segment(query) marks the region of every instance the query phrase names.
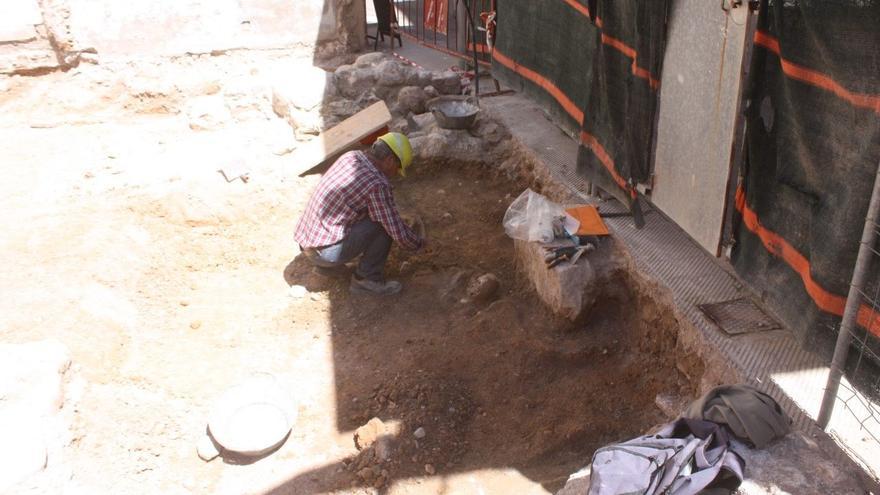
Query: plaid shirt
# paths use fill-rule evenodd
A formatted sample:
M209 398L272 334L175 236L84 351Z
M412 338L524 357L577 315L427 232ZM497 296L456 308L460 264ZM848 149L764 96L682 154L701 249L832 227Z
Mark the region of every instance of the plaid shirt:
M405 249L418 250L423 242L401 218L394 202L391 184L383 174L379 172L364 153L353 151L342 155L323 176L307 205L306 209L295 230L294 238L301 248L318 248L336 244L344 239L351 225L367 216L382 225L387 233Z

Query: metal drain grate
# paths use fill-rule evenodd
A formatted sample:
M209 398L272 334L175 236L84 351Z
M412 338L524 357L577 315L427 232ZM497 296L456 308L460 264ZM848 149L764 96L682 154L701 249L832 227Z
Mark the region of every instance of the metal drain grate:
M703 304L698 306L703 313L721 329L729 335L738 335L778 329L782 327L748 298L740 298L722 302Z

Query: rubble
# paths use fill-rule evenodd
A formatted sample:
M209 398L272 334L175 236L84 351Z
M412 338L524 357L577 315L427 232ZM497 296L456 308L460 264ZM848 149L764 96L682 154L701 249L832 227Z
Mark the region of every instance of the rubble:
M424 90L426 94L429 98L434 98L440 96L439 92L435 87L431 85L424 86Z
M542 248L538 243L514 240L515 254L518 265L533 283L540 298L556 313L573 321L589 313L601 289L597 283L596 276L588 257L582 257L575 266L565 262L552 269L548 269L545 263Z
M232 120L232 116L227 107L224 99L222 95L209 95L194 98L188 102L186 113L189 120L189 125L192 130L216 130Z
M400 425L395 423L391 423L387 424L378 418L374 417L355 431L354 438L355 445L358 450L364 450L372 446L382 437L394 437L399 433Z
M358 56L353 66L360 68L364 68L376 65L390 58L385 53L379 52L371 52Z
M407 110L416 114L421 114L427 111L426 104L428 96L425 90L417 86L407 86L400 89L397 101L402 110Z
M407 76L406 72L410 72L408 67L404 66L397 62L392 60L387 60L378 65L375 70L378 75L377 79L377 83L382 86L390 87L403 85L407 80Z
M375 68L359 68L355 66L346 65L338 68L335 72L334 82L341 95L350 99L355 99L372 89L375 85L377 81L377 74Z
M471 301L481 303L490 301L496 294L500 286L498 278L494 274L488 273L474 278L470 282L467 288L467 293L468 297Z
M454 95L461 94L461 78L458 73L451 71L446 71L446 72L435 74L432 79L431 84L440 94L447 95Z
M0 419L0 438L4 439L0 454L0 493L5 491L46 468L49 460L49 449L61 443L61 436L68 426L65 420L58 414L65 401L65 377L71 365L69 350L56 339L22 344L0 344Z

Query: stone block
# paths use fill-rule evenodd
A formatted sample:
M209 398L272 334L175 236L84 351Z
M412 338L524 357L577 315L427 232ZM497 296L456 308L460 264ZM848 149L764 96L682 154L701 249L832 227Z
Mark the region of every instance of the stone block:
M428 96L422 88L415 86L408 86L403 88L402 88L398 94L398 105L405 111L409 111L415 114L421 114L426 112L426 103Z
M351 66L342 66L335 71L335 84L341 95L352 99L356 98L370 90L374 87L377 81L377 72L375 68L358 68Z
M435 87L439 92L440 94L449 95L456 95L461 93L461 78L458 73L451 71L446 71L446 72L434 74L431 81L431 86Z
M354 65L359 68L365 68L373 66L378 64L382 62L388 58L388 56L381 52L371 52L362 55L357 58Z
M398 62L391 60L387 60L376 67L377 83L381 86L390 87L404 85L407 79L407 74Z
M272 87L272 108L277 115L283 118L289 118L292 109L298 109L304 111L312 111L328 98L334 91L330 75L321 69L308 65L301 65L282 72L281 76L277 77Z
M515 240L514 245L517 266L533 284L541 300L556 313L573 321L589 314L599 292L597 285L597 277L587 255L582 256L575 266L565 262L548 270L544 260L544 252L541 245L537 243Z

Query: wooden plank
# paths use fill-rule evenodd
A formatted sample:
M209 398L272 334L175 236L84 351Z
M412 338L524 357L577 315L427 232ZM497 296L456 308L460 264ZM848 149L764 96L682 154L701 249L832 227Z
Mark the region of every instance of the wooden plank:
M342 152L366 137L388 125L392 118L389 110L384 101L379 101L349 118L297 149L292 156L294 163L294 174L300 175L319 165L329 158Z

